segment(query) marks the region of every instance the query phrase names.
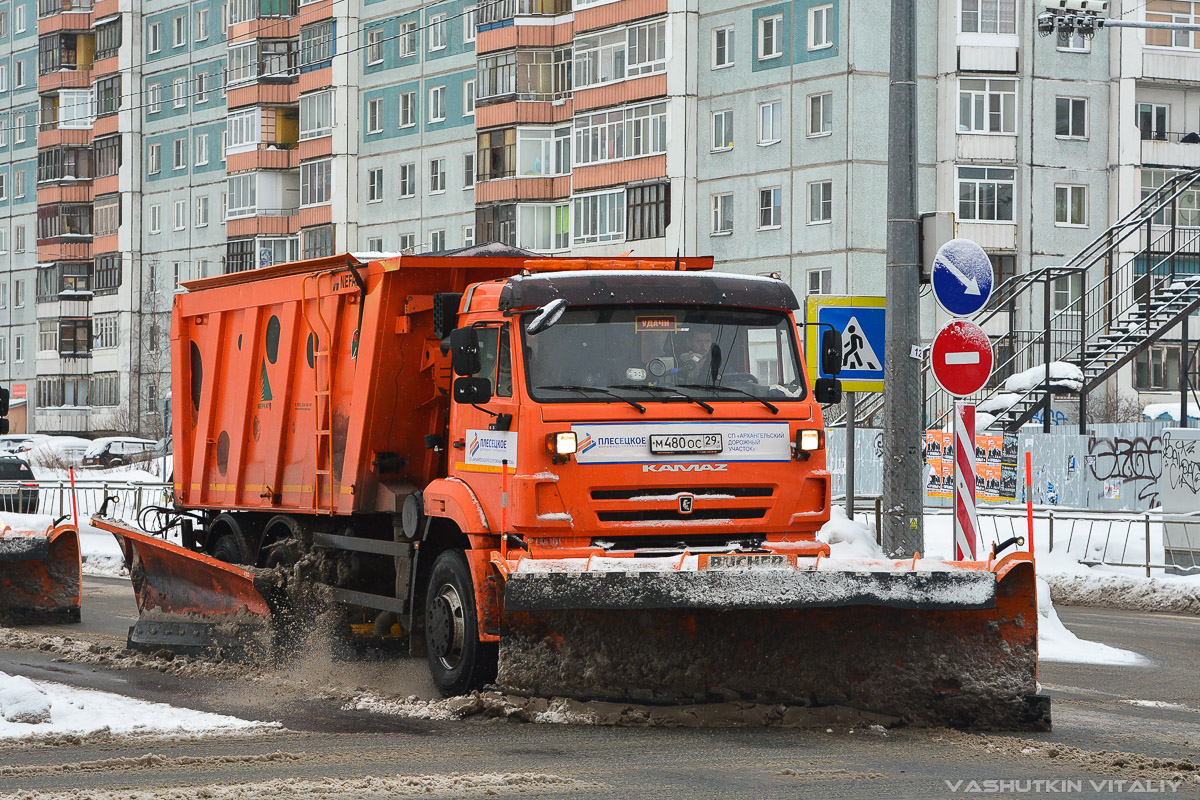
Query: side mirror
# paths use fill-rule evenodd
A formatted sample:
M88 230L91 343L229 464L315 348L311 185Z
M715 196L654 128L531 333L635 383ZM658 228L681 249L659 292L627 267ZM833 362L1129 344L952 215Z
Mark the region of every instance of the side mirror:
M558 298L540 307L526 326L526 334L535 335L547 329L555 324L560 320L568 305L566 299Z
M837 376L841 370L843 357L842 352L842 338L840 332L832 328L828 328L822 331L821 340L821 372L830 376Z
M488 403L492 397L491 384L490 379L479 377L468 376L457 378L453 384L453 397L456 403L475 405Z
M815 381L814 388L814 397L819 404L824 405L833 405L841 402L842 396L842 389L840 380L832 378L820 378Z
M479 339L477 330L471 326L466 328L457 328L451 331L449 336L452 368L455 374L462 376L474 375L481 371L482 367L479 345Z

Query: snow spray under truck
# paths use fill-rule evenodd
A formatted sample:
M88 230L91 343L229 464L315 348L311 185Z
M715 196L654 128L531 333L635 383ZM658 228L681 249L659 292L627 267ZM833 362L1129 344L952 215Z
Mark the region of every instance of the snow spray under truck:
M698 702L737 699L804 705L840 704L891 714L910 722L1009 728L1048 726L1049 700L1036 695L1037 619L1033 563L1027 552L965 564L913 558L873 562L836 560L815 536L831 515L821 404L841 394L836 382L810 386L802 361L795 294L778 279L713 272L711 259L565 259L485 248L454 255L361 259L346 254L191 281L173 303L174 497L184 547L101 518L123 545L143 615L130 641L152 647L218 645L231 620L288 618L288 606L307 596L343 608L359 633L408 636L411 652L425 651L436 686L447 695L490 684L515 693L648 702ZM291 584L283 594L264 590L264 573ZM841 350L834 333L823 343L835 368Z

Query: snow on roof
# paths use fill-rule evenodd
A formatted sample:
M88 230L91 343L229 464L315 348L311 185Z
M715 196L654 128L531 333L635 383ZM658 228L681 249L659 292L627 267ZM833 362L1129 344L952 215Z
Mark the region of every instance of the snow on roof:
M1147 419L1153 420L1168 419L1176 422L1180 421L1180 405L1179 401L1147 404L1143 409L1143 416ZM1188 419L1200 419L1200 407L1189 399L1187 410Z

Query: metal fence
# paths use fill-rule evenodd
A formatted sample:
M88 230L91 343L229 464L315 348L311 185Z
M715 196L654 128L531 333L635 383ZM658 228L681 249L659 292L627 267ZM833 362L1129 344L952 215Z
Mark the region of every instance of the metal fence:
M109 505L107 513L113 517L135 524L142 510L148 506L171 506L173 502L173 489L170 483L134 483L97 480L77 480L73 489L70 480L35 480L31 481L0 481L0 506L7 510L48 515L56 518L69 515L76 509L82 523L100 509L106 497L116 497ZM37 493L33 508L24 508L22 496L27 498L35 488ZM73 508L72 495L76 503Z

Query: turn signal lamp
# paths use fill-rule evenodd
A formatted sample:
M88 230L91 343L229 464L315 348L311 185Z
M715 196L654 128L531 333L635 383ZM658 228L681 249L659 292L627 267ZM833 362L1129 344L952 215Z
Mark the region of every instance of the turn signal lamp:
M548 434L546 438L546 446L547 452L553 455L570 455L577 452L577 437L575 432L570 431L568 432L559 432Z

